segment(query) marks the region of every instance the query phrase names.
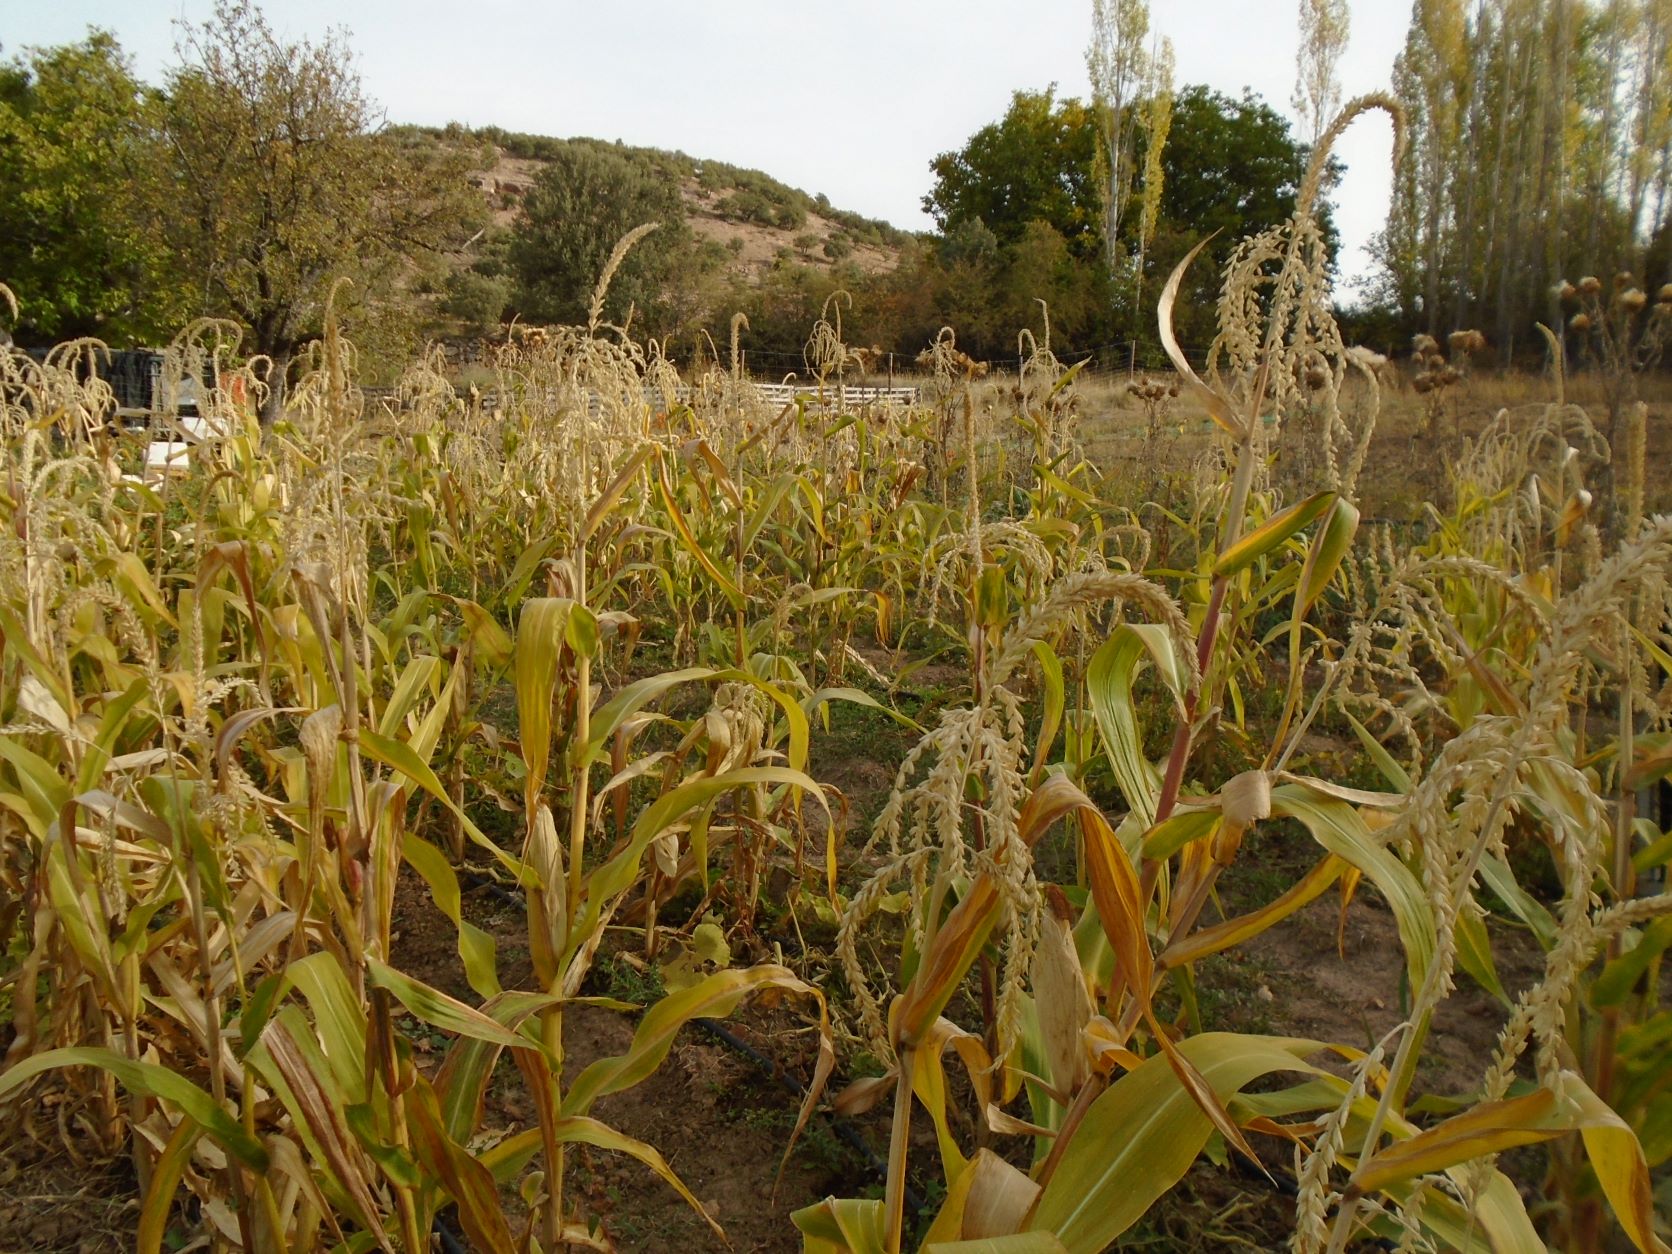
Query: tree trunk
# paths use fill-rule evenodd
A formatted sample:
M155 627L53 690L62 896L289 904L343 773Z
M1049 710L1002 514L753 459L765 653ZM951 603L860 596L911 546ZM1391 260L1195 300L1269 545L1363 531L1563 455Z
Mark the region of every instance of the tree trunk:
M283 413L287 395L288 371L293 355L289 346L273 348L266 353L272 363L267 379L268 391L261 409L261 419L264 425L272 425Z

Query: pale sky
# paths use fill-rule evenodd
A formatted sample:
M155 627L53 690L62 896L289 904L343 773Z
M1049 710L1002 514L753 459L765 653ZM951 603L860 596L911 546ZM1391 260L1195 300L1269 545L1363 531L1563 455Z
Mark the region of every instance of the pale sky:
M266 16L282 38L315 37L333 26L347 30L366 91L395 123L489 125L553 136L583 135L669 149L758 169L849 209L914 230L932 226L919 203L931 184L928 162L1003 114L1012 91L1058 85L1059 95L1090 95L1083 54L1090 34L1090 0L829 0L817 5L794 0L642 0L616 4L585 0L266 0ZM1297 17L1295 0L1200 0L1174 5L1152 0L1152 29L1173 38L1179 84L1200 82L1234 96L1246 85L1292 117ZM0 0L0 55L81 39L90 24L112 30L146 81L159 82L175 55L176 19L202 21L212 10L212 0ZM1348 284L1369 265L1361 246L1385 222L1392 130L1379 114L1357 123L1336 151L1348 170L1336 197ZM1396 0L1351 0L1352 40L1340 70L1346 97L1386 87L1409 20L1409 6Z

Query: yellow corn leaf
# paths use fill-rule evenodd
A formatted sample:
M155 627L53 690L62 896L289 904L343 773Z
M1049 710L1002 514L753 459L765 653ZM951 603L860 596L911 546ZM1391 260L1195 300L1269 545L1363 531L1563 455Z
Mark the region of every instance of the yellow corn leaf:
M496 618L477 602L462 598L450 597L463 619L474 656L495 670L508 664L514 655L515 643Z
M509 871L516 874L520 868L515 858L508 854L483 833L452 797L430 766L406 743L382 736L368 729L359 731L359 746L366 756L403 775L429 793L459 820L467 836Z
M742 509L742 499L725 465L707 442L699 438L687 442L681 449L681 456L692 465L699 461L706 466L723 493L735 508Z
M957 1054L964 1065L976 1106L983 1111L989 1125L996 1131L1018 1132L1023 1125L1007 1116L993 1102L992 1082L993 1063L980 1037L961 1029L943 1017L936 1020L922 1040L903 1056L910 1060L913 1093L929 1113L934 1124L943 1161L943 1174L949 1183L960 1178L968 1162L952 1135L946 1116L948 1090L944 1070L944 1054L949 1047Z
M979 955L1002 912L1001 900L989 874L979 875L936 932L911 981L895 1003L891 1017L896 1052L913 1048L928 1034Z
M551 716L559 662L565 644L567 623L575 603L567 598L546 597L527 600L521 608L515 643L515 686L521 754L526 768L525 802L528 813L532 814L549 768L552 729Z
M644 443L627 460L620 471L589 508L578 540L584 544L598 529L655 450L655 445Z
M924 1248L924 1254L1066 1254L1066 1248L1053 1234L1041 1232L1029 1232L1000 1237L928 1244Z
M160 1254L171 1215L175 1193L204 1129L194 1121L186 1118L175 1129L162 1153L152 1166L150 1179L146 1188L135 1238L135 1254Z
M1553 1092L1542 1088L1525 1096L1484 1103L1379 1151L1359 1167L1347 1185L1346 1196L1357 1197L1418 1176L1441 1171L1473 1159L1519 1146L1554 1139L1571 1130L1574 1111Z
M1157 960L1164 971L1195 963L1204 957L1238 945L1258 935L1319 897L1350 867L1340 858L1331 855L1324 858L1283 894L1263 907L1208 928L1201 929L1169 943Z
M733 580L723 572L699 542L677 502L667 476L666 465L659 465L658 484L660 495L678 537L703 571L721 590L734 610L743 608L745 600L743 592Z
M1334 491L1322 491L1275 515L1245 535L1219 555L1212 568L1215 578L1233 575L1279 547L1292 536L1324 515L1339 499ZM1357 511L1353 511L1355 524Z
M1117 1066L1123 1071L1131 1071L1141 1066L1145 1060L1127 1048L1118 1040L1115 1025L1104 1016L1095 1015L1085 1029L1085 1046L1094 1067L1100 1074L1107 1075Z
M420 655L409 660L390 695L379 720L377 731L386 737L394 737L400 732L406 718L426 688L435 693L433 681L441 665L439 658L429 655Z
M1632 1128L1574 1073L1562 1073L1563 1095L1577 1108L1577 1123L1591 1163L1619 1223L1638 1249L1649 1254L1667 1254L1668 1246L1656 1234L1652 1190L1643 1148Z
M792 1213L791 1219L802 1233L804 1254L883 1254L886 1248L884 1204L881 1200L829 1198L821 1202Z
M356 1223L370 1230L385 1247L390 1247L362 1156L346 1122L344 1104L325 1079L317 1047L297 1009L293 1005L268 1024L252 1057L262 1069L298 1122L315 1161L321 1165Z
M1362 878L1362 872L1356 867L1348 866L1342 874L1338 914L1337 939L1338 956L1345 958L1345 934L1349 909Z
M1076 810L1082 836L1093 898L1102 924L1119 963L1109 991L1110 1008L1114 1008L1123 984L1146 1010L1154 978L1154 960L1147 936L1145 904L1140 895L1141 885L1123 845L1095 805L1087 802Z
M1039 1186L1020 1170L984 1148L970 1162L969 1168L949 1184L945 1200L922 1241L925 1251L938 1248L957 1248L996 1238L1007 1238L1018 1232L1040 1191Z
M178 624L146 565L135 552L126 552L115 557L115 575L118 586L126 585L126 590L132 593L128 599L147 610L176 629Z
M1036 743L1034 758L1035 783L1043 772L1061 725L1066 706L1066 691L1062 664L1056 653L1044 641L1033 644L1033 652L1039 664L1043 685L1043 704L1040 728Z
M1666 1254L1668 1247L1656 1236L1648 1166L1635 1133L1575 1072L1562 1071L1553 1089L1542 1089L1521 1097L1485 1103L1385 1148L1360 1165L1347 1185L1347 1196L1362 1195L1423 1174L1447 1170L1481 1156L1579 1131L1597 1176L1619 1222L1638 1249L1651 1254Z

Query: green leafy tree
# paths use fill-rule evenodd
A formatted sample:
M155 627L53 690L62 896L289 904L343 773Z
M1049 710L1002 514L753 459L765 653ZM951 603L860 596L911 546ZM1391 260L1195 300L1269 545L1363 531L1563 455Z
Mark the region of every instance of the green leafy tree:
M982 310L1010 309L1009 331L1013 334L1015 310L1026 309L1030 325L1035 319L1034 297L1051 300L1058 329L1102 342L1151 335L1154 315L1138 294L1155 292L1184 253L1208 235L1219 233L1192 275L1193 286L1175 313L1182 336L1203 344L1211 336L1216 275L1237 240L1289 218L1308 157L1281 114L1249 92L1236 99L1195 84L1169 96L1165 107L1150 99L1128 105L1144 115L1133 160L1141 174L1136 189L1145 210L1123 216L1116 274L1065 281L1053 260L1048 226L1078 263L1093 261L1102 247L1103 195L1098 174L1098 116L1075 99L1057 100L1053 91L1016 93L1004 118L979 130L959 151L942 154L930 164L936 180L924 203L945 232L940 252L942 313L975 352L1009 352L1014 346L984 335ZM969 248L983 232L997 247L983 268L972 264ZM1159 162L1151 161L1150 136L1160 142Z
M1234 246L1244 237L1283 222L1295 211L1295 199L1308 162L1307 148L1296 141L1285 118L1251 91L1234 98L1191 84L1175 98L1169 141L1163 156L1164 182L1159 223L1147 254L1145 291L1155 292L1184 255L1207 236L1216 236L1187 279L1189 284L1175 309L1175 327L1184 342L1203 346L1213 337L1219 273ZM1318 215L1333 253L1336 237L1327 208ZM1133 310L1140 326L1153 310Z
M1019 240L1030 221L1046 221L1063 236L1077 256L1092 257L1099 246L1102 203L1096 180L1096 127L1092 113L1077 99L1056 100L1054 87L1042 92L1017 91L1004 117L980 129L957 151L942 153L930 162L935 182L922 204L944 234L961 223L979 219L1004 245Z
M646 222L660 223L658 229L640 241L627 256L612 280L604 312L606 318L619 324L626 318L629 306L654 316L675 260L688 241L679 186L645 165L602 147L566 145L553 151L549 162L524 199L524 213L513 229L507 257L516 282L516 307L523 316L544 322L584 323L592 292L616 243L631 229Z
M1000 284L1003 297L1001 322L1013 337L1017 328L1041 326L1040 299L1046 301L1054 334L1067 337L1071 343L1091 329L1101 293L1102 271L1076 261L1064 237L1049 223L1037 220L1028 223L1020 240L1012 247Z
M473 268L452 272L445 281L444 311L462 322L467 329L480 332L490 330L500 323L510 295L510 282L503 276L485 274Z
M161 243L152 232L139 191L154 181L156 100L135 78L114 37L95 30L81 43L36 50L0 66L0 205L4 205L5 225L0 230L0 280L12 288L22 308L17 334L26 341L93 335L114 343L153 336L169 326L178 311L180 292Z
M338 278L353 280L339 298L359 337L374 342L413 307L410 285L424 265L469 236L483 208L465 180L469 154L428 140L384 133L381 116L363 91L347 47L336 34L315 42L283 43L248 0L221 0L211 21L185 31L180 46L183 64L170 75L162 119L167 141L166 180L159 189L158 217L205 314L233 315L250 329L253 350L273 360L271 413L282 401L285 370L300 345L320 332L325 305Z

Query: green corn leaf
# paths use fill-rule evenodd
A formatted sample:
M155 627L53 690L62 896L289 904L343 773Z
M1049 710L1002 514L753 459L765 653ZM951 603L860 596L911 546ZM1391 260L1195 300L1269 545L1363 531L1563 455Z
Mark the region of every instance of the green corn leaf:
M1335 497L1331 502L1328 515L1309 548L1301 573L1296 598L1295 619L1297 623L1306 616L1333 579L1351 548L1360 517L1358 510L1344 498Z
M489 853L503 866L514 874L520 870L518 862L487 837L457 804L431 768L404 742L382 736L367 729L359 731L359 746L366 756L392 770L399 772L430 794L460 821L465 832L475 844Z
M406 1010L420 1020L447 1032L512 1048L532 1048L535 1043L506 1028L489 1016L373 958L367 957L367 974L370 984L388 990Z
M1042 1192L1028 1230L1053 1233L1069 1254L1099 1254L1142 1217L1149 1207L1183 1177L1206 1145L1214 1127L1164 1057L1157 1054L1120 1078L1093 1102ZM1313 1041L1224 1033L1206 1033L1179 1042L1177 1046L1222 1102L1255 1079L1274 1072L1313 1070L1303 1061L1320 1047Z
M1320 794L1300 784L1283 784L1272 790L1272 815L1299 819L1323 847L1358 869L1376 885L1393 910L1407 960L1411 988L1421 987L1437 946L1435 923L1429 901L1415 875L1377 840L1350 804Z
M458 933L458 951L471 987L482 997L491 998L500 992L493 937L462 916L462 897L457 877L450 862L440 850L418 836L408 833L402 841L402 856L424 880L436 905L454 926Z
M1139 724L1133 690L1138 664L1148 658L1178 702L1182 702L1186 680L1167 628L1154 624L1125 624L1117 628L1093 656L1087 668L1086 683L1090 701L1116 781L1130 808L1145 828L1153 826L1161 781L1159 772L1144 755L1142 730Z
M650 1077L664 1061L682 1027L695 1018L725 1018L747 997L770 987L811 996L814 990L783 967L764 965L719 971L678 992L670 993L653 1004L642 1017L630 1047L625 1054L596 1060L577 1076L562 1100L565 1115L585 1115L599 1098L628 1089Z
M40 1074L63 1067L86 1066L108 1071L126 1090L170 1104L193 1121L244 1164L257 1171L265 1171L269 1164L268 1152L229 1111L217 1104L212 1097L192 1082L159 1064L133 1061L109 1049L98 1047L70 1047L46 1051L20 1060L0 1073L0 1098L15 1091Z

